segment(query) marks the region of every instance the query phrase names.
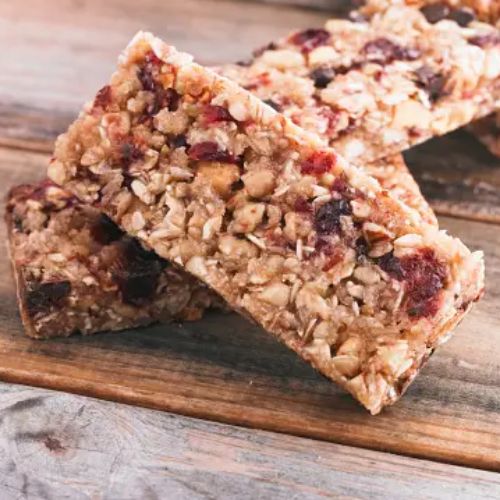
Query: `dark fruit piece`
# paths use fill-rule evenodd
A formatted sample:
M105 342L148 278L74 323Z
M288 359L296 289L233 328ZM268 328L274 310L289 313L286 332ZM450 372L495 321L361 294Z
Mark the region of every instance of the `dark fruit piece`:
M465 8L456 9L452 10L448 18L456 22L462 27L466 27L471 22L475 19L475 13L470 9Z
M475 45L482 48L491 47L495 46L500 44L500 34L496 33L490 33L486 35L480 35L473 37L469 38L468 41L470 44Z
M186 137L184 134L172 135L174 134L170 134L167 136L167 140L169 147L174 148L186 147L188 146Z
M109 105L112 101L112 90L110 86L106 85L98 91L94 100L93 105L93 109L100 108L106 110Z
M391 253L379 259L378 263L381 268L394 278L404 282L405 290L404 306L410 316L417 318L430 317L434 316L437 312L439 308L439 292L445 285L447 273L444 264L439 261L435 255L433 249L425 248L412 255L406 256L398 259Z
M26 299L27 308L31 314L34 314L48 311L53 307L60 306L71 290L71 286L70 282L66 280L54 281L42 283L40 282L31 283L27 292Z
M311 213L313 209L312 205L307 199L303 198L299 198L295 201L294 206L294 211L304 213Z
M389 274L392 277L398 280L402 280L404 277L403 271L400 260L393 255L393 251L384 255L377 260L379 267Z
M446 4L442 3L436 3L428 5L421 8L420 10L425 17L429 23L433 24L447 18L450 14L450 8Z
M324 66L320 66L312 71L309 76L314 82L315 87L321 89L326 88L333 79L335 75L335 71L330 67Z
M96 242L102 245L107 245L119 239L123 236L123 232L120 229L110 218L103 214L100 214L98 218L92 225L90 229L91 235Z
M316 211L314 223L315 230L320 234L338 234L341 229L340 217L353 214L350 204L347 200L342 199L340 200L333 200L324 204Z
M290 42L296 45L301 47L302 52L307 53L322 45L325 45L330 38L330 34L327 30L321 29L308 29L296 33L289 38Z
M189 158L193 160L212 161L217 161L225 163L237 163L237 161L233 155L226 151L219 150L218 144L214 142L208 141L204 141L196 144L190 147L188 152Z
M336 158L334 154L320 151L314 153L306 160L301 164L301 172L304 174L321 175L325 173L330 171L336 163Z
M384 65L388 64L396 60L414 60L419 57L420 53L417 49L403 47L386 38L379 38L366 43L361 52L364 54L368 61Z
M446 82L445 77L440 73L436 72L426 64L415 71L416 81L417 85L426 91L431 101L434 102L445 95L444 87Z
M231 115L227 109L221 106L211 105L206 105L203 110L203 114L202 114L204 121L208 124L227 121L234 121L234 119Z
M159 277L162 271L166 266L166 262L160 258L153 252L146 251L136 240L127 238L121 241L117 248L117 255L111 271L113 278L120 290L123 302L136 306L141 306L154 294L157 288Z

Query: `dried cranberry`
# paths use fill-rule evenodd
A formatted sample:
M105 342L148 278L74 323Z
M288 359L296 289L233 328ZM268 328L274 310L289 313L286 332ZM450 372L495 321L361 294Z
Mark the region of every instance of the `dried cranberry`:
M234 119L231 115L227 109L221 106L211 105L206 105L203 110L202 116L205 122L209 124L214 123L228 121L234 121Z
M444 286L447 274L444 264L438 261L432 249L426 248L413 255L401 258L401 264L404 270L406 285L406 299L405 304L410 315L416 317L426 317L435 315L438 310L438 305L437 294Z
M294 205L294 209L296 212L307 213L311 213L313 208L312 205L307 199L303 198L299 198L295 201Z
M316 68L311 72L309 76L313 80L315 87L321 89L326 88L333 79L335 75L335 71L330 67L325 66L321 66Z
M193 160L210 161L217 161L227 163L237 163L237 159L233 155L227 151L218 150L220 149L217 143L209 141L205 141L196 144L190 147L188 152L189 158Z
M289 38L290 42L296 45L301 47L302 52L307 53L313 50L318 47L326 44L330 38L330 34L327 30L323 29L308 29L296 33Z
M272 99L267 99L263 101L263 102L277 111L280 112L282 108L280 107L282 106Z
M101 214L98 218L92 225L90 228L91 235L95 241L102 245L107 245L119 239L123 236L123 232L120 229L110 218L103 214Z
M500 44L500 34L496 33L490 33L485 35L479 35L469 38L468 41L470 44L475 45L482 48L492 47Z
M366 57L368 61L383 65L388 64L396 60L414 60L419 57L420 53L417 49L403 47L386 38L379 38L369 42L362 48L362 52Z
M69 281L65 280L60 281L38 282L31 284L29 289L27 292L26 301L27 307L31 314L34 314L47 311L54 307L60 306L71 290L71 285Z
M113 278L120 290L123 302L137 306L143 305L156 291L160 274L166 266L166 262L160 258L153 252L146 251L136 240L130 239L124 239L117 249L117 255L111 270Z
M315 214L314 227L319 234L335 234L339 233L341 228L340 217L350 215L353 213L349 201L342 199L340 200L333 200L326 203L319 207Z
M426 91L431 101L435 102L441 97L445 95L444 88L446 81L445 77L440 73L436 72L427 65L424 65L415 71L416 81L417 85Z
M93 109L100 108L106 110L112 101L112 90L110 86L106 85L98 91L94 99L93 105Z
M417 318L434 316L437 313L439 305L438 298L438 293L444 286L446 279L446 269L443 263L438 260L433 250L428 248L425 248L411 255L405 256L400 259L397 258L391 253L379 259L378 263L380 267L393 277L404 282L405 290L404 306L410 316Z
M169 88L164 91L165 92L164 101L165 99L165 104L168 109L173 112L177 110L178 109L181 98L180 94L174 89L173 88Z
M447 18L450 14L450 8L446 4L442 3L433 3L435 4L426 5L420 9L421 12L425 17L429 23L433 24Z
M254 57L258 57L262 55L264 52L272 50L276 50L278 47L276 43L275 42L271 42L253 51L253 53L252 53Z
M344 175L343 174L337 177L336 177L331 187L331 191L338 193L344 197L348 196L349 187L347 183L347 181Z
M310 155L301 165L301 172L304 174L322 175L323 174L330 171L336 163L336 158L334 154L329 152L318 151Z
M449 19L454 21L462 27L466 27L471 22L475 19L475 14L471 9L465 8L461 8L459 9L453 9L450 13L448 17Z

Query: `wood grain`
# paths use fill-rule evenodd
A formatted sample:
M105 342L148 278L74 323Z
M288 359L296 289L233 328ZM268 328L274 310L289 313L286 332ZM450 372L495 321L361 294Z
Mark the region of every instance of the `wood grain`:
M184 417L43 390L0 384L0 492L3 498L45 498L144 499L165 498L188 499L252 499L256 498L295 499L345 498L372 499L400 498L452 500L469 498L496 499L500 486L500 475L489 472L440 464L361 449L202 421Z
M24 337L17 313L13 284L10 278L7 259L0 259L0 271L5 278L0 285L0 378L7 381L48 387L220 421L316 438L335 442L496 470L500 469L500 291L496 285L500 279L500 231L487 224L444 218L442 224L474 248L481 247L486 254L488 268L487 293L485 298L464 321L451 341L437 352L402 401L379 416L371 417L348 396L317 374L292 353L263 332L236 315L209 314L201 321L194 324L161 326L119 334L103 334L88 338L77 337L40 342ZM0 172L3 178L0 195L11 185L43 176L48 155L0 148ZM3 225L0 236L5 239Z
M138 28L153 30L167 40L192 53L202 62L209 64L246 59L253 49L296 28L321 25L330 14L261 3L214 0L185 0L179 2L96 0L61 0L54 2L39 0L25 0L21 14L16 2L0 2L0 42L5 48L15 44L15 50L2 52L2 70L0 74L0 145L50 152L54 138L68 126L84 102L92 96L113 70L117 55ZM438 139L409 152L408 158L424 193L438 213L500 223L500 160L492 156L469 135L464 132ZM330 5L335 8L342 3L335 0Z

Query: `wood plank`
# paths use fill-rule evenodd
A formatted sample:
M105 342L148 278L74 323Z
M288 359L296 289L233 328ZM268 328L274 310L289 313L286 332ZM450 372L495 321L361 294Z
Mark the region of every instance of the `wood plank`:
M482 248L486 254L488 269L486 296L461 325L453 339L439 350L402 400L376 417L371 417L348 396L320 376L293 354L259 329L236 315L209 314L201 321L193 324L161 326L119 334L103 334L88 338L77 337L40 342L24 337L17 313L15 296L6 258L0 260L0 272L5 278L0 284L0 378L4 380L58 389L225 422L311 437L335 442L496 470L500 469L500 290L496 285L500 280L500 231L489 224L446 218L440 222L474 248ZM4 181L0 189L2 199L8 186L43 176L47 155L17 150L0 149L0 172ZM0 237L6 239L2 225Z
M186 50L195 54L200 61L210 64L245 59L253 49L296 28L322 25L328 14L275 5L219 0L185 0L181 2L160 2L149 0L139 3L129 0L125 2L90 0L50 2L25 0L22 15L14 2L0 2L0 44L8 47L15 43L15 50L3 51L0 78L0 144L40 151L51 151L54 138L67 127L82 105L107 78L114 66L117 55L138 28L150 29ZM464 132L436 140L409 152L408 158L424 192L438 213L500 223L500 161L487 153L485 148Z
M489 472L442 464L267 432L240 428L49 391L0 384L0 492L3 498L161 498L191 499L206 498L231 499L272 498L278 500L292 498L320 499L326 497L367 499L404 498L423 499L496 499L500 488L500 475Z

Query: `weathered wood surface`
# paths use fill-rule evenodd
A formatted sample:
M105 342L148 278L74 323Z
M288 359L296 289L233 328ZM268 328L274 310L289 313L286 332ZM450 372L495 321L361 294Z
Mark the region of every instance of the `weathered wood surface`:
M251 499L258 498L289 499L352 498L363 499L409 498L416 499L496 499L500 490L500 475L485 471L440 464L361 449L219 424L44 390L0 384L0 498L18 499L149 499L164 498L187 499Z
M245 1L237 2L225 0L191 0L160 2L156 0L133 1L69 0L47 2L40 0L26 0L21 10L17 3L5 0L0 3L0 44L13 50L4 50L1 55L2 69L0 73L0 145L50 152L55 136L65 129L77 113L83 102L91 97L112 71L118 54L138 29L149 29L185 50L192 52L202 63L213 64L247 58L253 49L296 28L322 25L331 13ZM489 221L500 222L500 161L487 153L484 147L466 136L466 145L453 138L438 140L410 155L412 166L425 194L439 213ZM332 0L331 5L333 10L343 2Z
M54 388L210 419L311 437L352 445L492 469L500 471L500 291L497 285L500 279L500 232L496 226L443 218L442 223L474 248L481 247L486 253L488 268L488 294L458 329L454 338L438 351L402 400L379 416L371 417L347 395L317 374L293 354L259 329L235 315L209 314L200 322L184 325L158 326L138 331L40 342L24 337L18 316L13 286L6 258L0 260L0 272L5 278L0 284L0 378L4 380ZM1 197L9 186L42 176L48 155L9 149L0 149ZM3 224L0 238L5 239Z

